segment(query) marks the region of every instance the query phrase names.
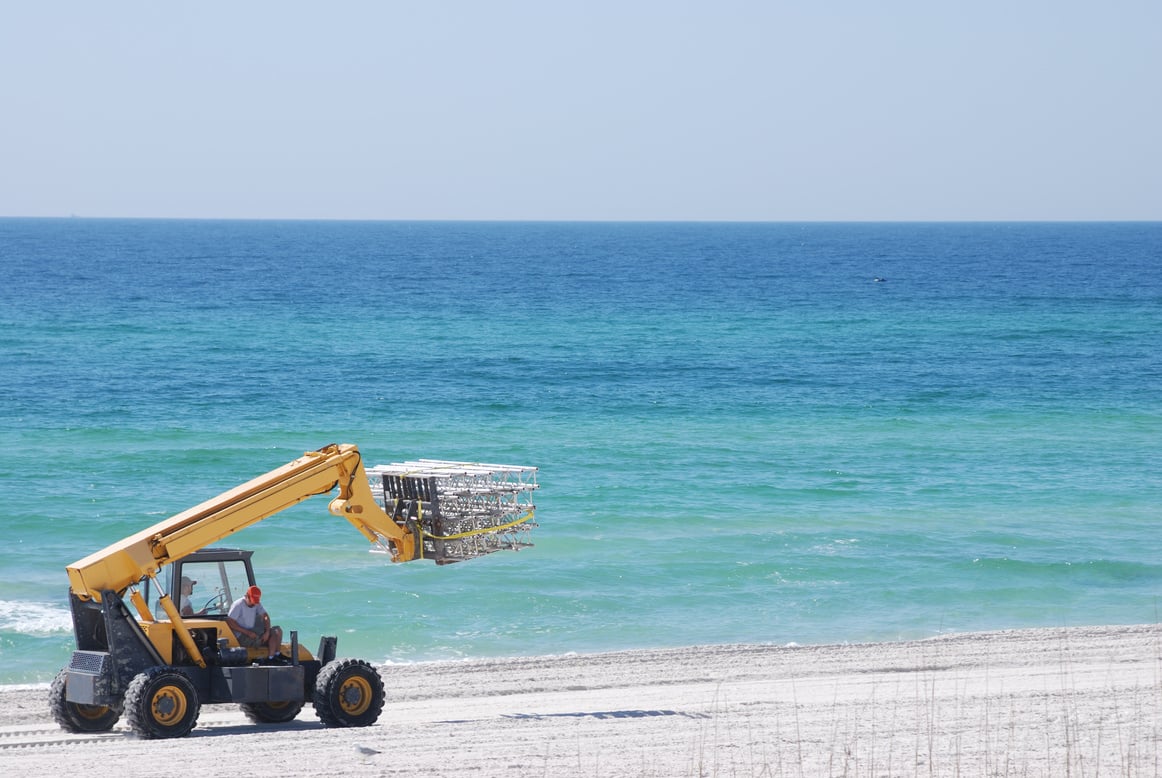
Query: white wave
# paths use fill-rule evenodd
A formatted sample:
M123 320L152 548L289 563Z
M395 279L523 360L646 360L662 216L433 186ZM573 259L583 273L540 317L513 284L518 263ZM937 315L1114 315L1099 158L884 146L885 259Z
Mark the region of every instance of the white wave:
M0 600L0 632L12 632L33 635L45 635L71 631L72 627L71 615L68 609L55 604L40 602L23 602Z

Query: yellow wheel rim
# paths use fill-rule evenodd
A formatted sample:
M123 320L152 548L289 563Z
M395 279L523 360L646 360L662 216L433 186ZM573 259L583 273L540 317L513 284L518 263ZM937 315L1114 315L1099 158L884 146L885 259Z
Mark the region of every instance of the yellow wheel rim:
M339 705L345 714L355 716L363 714L370 707L372 699L372 688L370 682L365 678L354 676L345 680L339 689Z
M109 710L107 706L80 704L75 704L74 709L77 715L84 719L92 721L98 720L108 714Z
M161 686L156 690L151 700L151 713L154 720L164 726L173 726L183 719L187 710L187 701L186 696L180 688L172 685Z

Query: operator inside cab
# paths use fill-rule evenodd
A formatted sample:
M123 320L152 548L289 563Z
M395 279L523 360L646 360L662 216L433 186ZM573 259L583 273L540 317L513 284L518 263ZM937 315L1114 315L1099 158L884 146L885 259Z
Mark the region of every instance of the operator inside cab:
M272 626L269 614L260 602L261 592L260 587L252 585L247 589L246 593L232 604L227 617L227 623L241 646L249 648L265 648L269 659L275 658L280 652L282 633L280 626Z
M206 614L206 609L195 611L192 605L191 600L193 589L199 582L183 575L181 579L180 604L180 612L183 617L201 616Z

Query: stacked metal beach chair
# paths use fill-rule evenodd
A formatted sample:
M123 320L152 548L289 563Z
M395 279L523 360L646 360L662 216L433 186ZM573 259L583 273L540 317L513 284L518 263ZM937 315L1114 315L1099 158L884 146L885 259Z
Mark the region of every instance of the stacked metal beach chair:
M367 469L370 484L385 511L402 526L408 526L422 538L422 555L438 564L457 562L502 550L515 550L532 545L530 538L535 516L533 493L538 487L536 467L421 459L413 461L374 466Z

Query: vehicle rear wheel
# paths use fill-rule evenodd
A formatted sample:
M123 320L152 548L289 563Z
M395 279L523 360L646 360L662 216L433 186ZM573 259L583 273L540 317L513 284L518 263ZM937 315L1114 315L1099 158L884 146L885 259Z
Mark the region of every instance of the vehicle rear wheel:
M356 659L345 659L329 663L320 672L315 684L314 705L317 714L324 725L331 727L359 727L368 726L376 722L384 706L385 694L383 682L378 672L367 661Z
M183 737L195 727L200 710L200 704L195 687L188 677L173 668L155 667L139 674L131 681L125 695L125 711L128 724L140 737L149 739Z
M50 687L50 709L54 719L62 729L74 733L84 733L110 731L120 718L122 711L122 705L109 706L81 704L68 701L66 697L68 669L62 669L54 679Z
M296 718L304 704L302 700L297 701L252 703L241 703L240 708L249 720L255 723L281 723L290 721Z

